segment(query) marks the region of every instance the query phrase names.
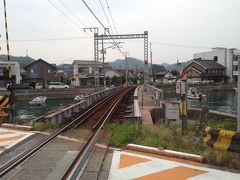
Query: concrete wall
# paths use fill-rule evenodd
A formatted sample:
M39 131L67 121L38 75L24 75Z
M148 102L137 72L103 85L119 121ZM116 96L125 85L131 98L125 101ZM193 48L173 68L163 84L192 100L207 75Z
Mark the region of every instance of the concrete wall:
M208 119L213 119L221 121L225 120L236 121L237 121L237 116L229 114L216 111L210 110L208 115ZM160 123L163 118L164 117L162 108L154 108L156 109L152 109L150 112L154 123ZM188 108L188 119L193 120L199 120L199 119L201 115L201 109L195 108Z
M46 96L48 100L49 99L65 99L72 98L72 99L77 95L83 94L84 95L88 95L94 92L94 88L89 88L83 89L77 88L71 89L50 89L32 90L17 90L15 93L18 101L19 100L30 100L36 97L37 96ZM8 91L4 92L2 93L4 94L8 94Z

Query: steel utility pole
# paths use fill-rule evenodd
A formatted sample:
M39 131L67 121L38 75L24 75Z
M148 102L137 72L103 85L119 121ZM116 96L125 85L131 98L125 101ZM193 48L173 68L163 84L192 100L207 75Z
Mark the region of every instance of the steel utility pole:
M237 131L240 132L240 58L238 58L238 114L237 127Z
M95 79L94 83L95 91L98 91L99 83L99 78L98 73L99 71L98 66L99 60L98 56L99 58L98 54L99 56L98 47L98 27L90 27L86 28L83 28L83 31L86 32L86 30L90 30L92 33L94 30L94 61L95 65L94 63L95 68L94 69L94 79Z
M103 80L104 84L103 84L105 88L106 84L105 73L105 55L104 57L105 52L104 48L103 37L102 40L102 49L101 54L102 52L103 66ZM102 36L103 36L103 35L102 34Z
M125 54L125 66L126 80L126 84L128 84L128 79L127 81L128 75L127 77L128 73L127 62L127 51Z
M152 53L151 42L150 44L150 53L151 65L151 69L150 74L151 72L151 78L153 76L153 72L152 63Z

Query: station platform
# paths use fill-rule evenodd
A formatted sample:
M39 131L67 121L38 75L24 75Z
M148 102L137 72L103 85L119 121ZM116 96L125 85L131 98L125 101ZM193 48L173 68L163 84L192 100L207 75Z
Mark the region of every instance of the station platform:
M29 137L33 135L35 133L30 132L20 131L9 129L4 128L0 128L0 154L7 150L8 149L19 143Z
M195 180L203 180L207 179L216 180L225 180L226 178L230 180L236 180L240 179L240 174L219 170L207 167L205 164L174 158L169 158L164 156L153 154L140 152L129 150L118 151L116 150L113 154L112 163L109 175L109 180L123 180L121 179L128 180L159 180L157 179L166 180L183 180L188 179Z
M150 111L151 110L155 108L159 108L154 102L150 96L143 90L144 86L143 85L141 86L140 87L138 91L138 99L141 113L142 123L144 125L153 125L153 121L151 116Z

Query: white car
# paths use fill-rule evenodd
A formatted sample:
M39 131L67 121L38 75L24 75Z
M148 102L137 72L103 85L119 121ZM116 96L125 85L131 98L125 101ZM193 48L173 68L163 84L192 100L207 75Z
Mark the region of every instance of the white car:
M62 89L66 88L64 89L69 88L69 85L65 85L64 83L58 82L50 82L48 88L51 89Z

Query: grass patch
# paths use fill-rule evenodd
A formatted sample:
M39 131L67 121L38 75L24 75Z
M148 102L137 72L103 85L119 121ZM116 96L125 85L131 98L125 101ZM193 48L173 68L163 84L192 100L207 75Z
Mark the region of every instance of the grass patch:
M129 122L125 122L121 124L116 123L108 124L105 129L112 131L112 136L110 140L109 145L119 147L123 147L130 143L154 147L162 147L166 149L178 151L195 154L202 155L208 164L220 165L237 169L240 169L240 162L236 160L236 154L229 152L225 152L223 156L223 162L220 164L216 164L216 156L214 150L206 145L206 144L199 141L195 140L194 136L195 134L196 124L189 124L188 133L185 137L181 133L181 127L178 125L172 125L174 124L167 125L165 124L152 126L152 127L148 126L136 125Z
M223 121L221 121L213 119L209 119L208 122L208 126L209 126L213 128L219 128L217 127L222 126L225 127L223 128L227 130L236 131L237 129L237 123L236 121L228 120L227 119Z
M42 131L42 132L50 129L54 129L57 127L55 126L50 123L35 122L33 125L33 130L38 131Z

